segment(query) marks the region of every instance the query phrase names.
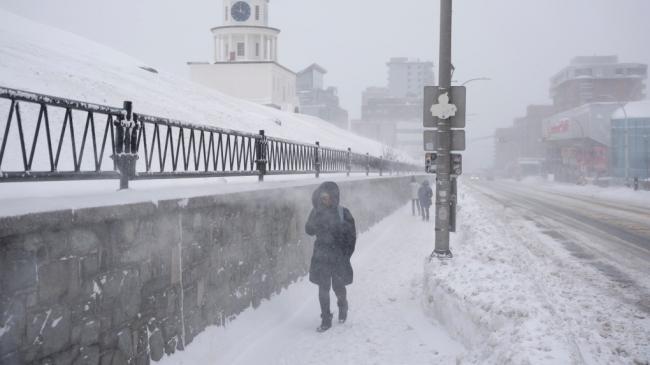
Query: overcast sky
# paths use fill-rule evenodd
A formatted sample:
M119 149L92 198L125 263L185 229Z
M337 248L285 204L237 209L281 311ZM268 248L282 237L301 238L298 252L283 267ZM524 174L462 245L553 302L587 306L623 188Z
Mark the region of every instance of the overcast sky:
M493 80L468 84L469 139L491 135L494 128L511 124L513 118L523 115L528 104L548 102L548 79L577 55L619 55L622 61L650 63L650 0L456 0L454 4L454 39L453 62L456 68L454 79L461 81L476 77L489 77ZM338 86L343 105L355 119L360 116L361 93L366 86L384 86L387 82L386 60L397 55L435 61L437 76L438 30L438 0L272 0L270 4L270 25L281 29L279 61L296 72L316 61L327 69L326 85ZM68 30L120 50L158 68L188 77L187 61L212 61L211 27L221 25L223 0L0 0L1 7L40 22ZM491 140L477 142L471 153L477 157L491 154Z

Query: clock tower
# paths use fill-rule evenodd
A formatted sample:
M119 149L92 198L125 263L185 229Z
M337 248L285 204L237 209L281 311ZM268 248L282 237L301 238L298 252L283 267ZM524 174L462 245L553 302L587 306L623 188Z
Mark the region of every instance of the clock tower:
M222 25L211 29L213 37L214 63L189 63L192 80L223 92L230 95L293 112L298 105L296 90L296 74L278 63L278 37L280 30L269 26L269 0L222 0Z
M212 29L214 40L216 62L261 61L277 61L277 40L280 29L268 27L268 16L269 0L223 0L224 25Z

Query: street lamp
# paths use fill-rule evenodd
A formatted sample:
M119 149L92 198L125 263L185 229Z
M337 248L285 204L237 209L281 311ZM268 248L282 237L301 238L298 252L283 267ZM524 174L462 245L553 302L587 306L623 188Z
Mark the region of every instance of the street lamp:
M648 140L650 140L650 134L645 134L641 137L643 137L645 156L645 177L646 179L650 179L650 157L648 154Z
M461 84L461 86L464 86L472 82L477 81L491 81L492 79L488 77L480 77L478 78L474 78L466 81Z
M460 85L463 86L464 86L472 82L479 81L491 81L492 79L488 77L479 77L477 78L473 78L465 81ZM451 81L457 83L459 82L456 80Z

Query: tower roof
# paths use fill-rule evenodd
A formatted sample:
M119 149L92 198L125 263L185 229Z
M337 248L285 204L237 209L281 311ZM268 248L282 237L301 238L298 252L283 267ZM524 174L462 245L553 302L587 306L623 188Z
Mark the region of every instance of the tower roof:
M302 71L298 72L301 73L306 73L312 71L317 71L321 73L326 74L328 71L324 68L316 63L313 63Z

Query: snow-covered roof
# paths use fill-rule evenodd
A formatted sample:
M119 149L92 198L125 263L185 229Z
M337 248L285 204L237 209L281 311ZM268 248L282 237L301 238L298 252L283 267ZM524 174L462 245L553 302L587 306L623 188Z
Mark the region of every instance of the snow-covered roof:
M612 116L612 120L625 119L626 113L628 118L646 118L650 119L650 100L645 100L641 101L635 102L630 102L625 104L624 108L618 108Z
M265 129L266 135L309 143L320 141L322 146L344 149L352 147L353 152L364 153L380 156L385 148L381 143L353 134L321 119L306 115L288 113L229 96L160 70L156 74L142 68L151 66L118 51L76 35L32 21L0 9L0 86L112 106L121 106L124 100L132 100L135 112L229 129L255 133ZM403 161L413 161L406 153L397 152Z

